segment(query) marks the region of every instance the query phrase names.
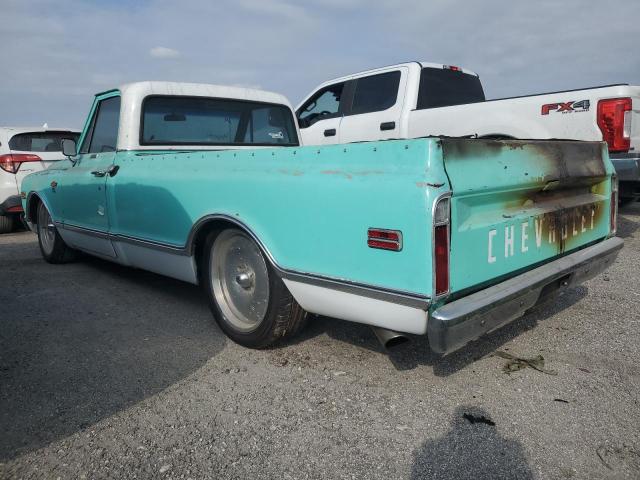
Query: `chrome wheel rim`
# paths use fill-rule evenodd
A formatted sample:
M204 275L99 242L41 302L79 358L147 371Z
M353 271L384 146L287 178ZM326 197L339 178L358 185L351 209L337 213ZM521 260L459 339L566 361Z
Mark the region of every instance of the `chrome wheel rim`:
M50 255L53 252L55 240L55 226L45 206L41 205L38 211L38 234L41 246L46 255Z
M226 320L236 329L245 333L253 331L258 328L266 316L269 300L269 281L267 265L260 249L249 237L238 231L228 230L221 233L215 240L210 262L211 280L211 286L216 301Z

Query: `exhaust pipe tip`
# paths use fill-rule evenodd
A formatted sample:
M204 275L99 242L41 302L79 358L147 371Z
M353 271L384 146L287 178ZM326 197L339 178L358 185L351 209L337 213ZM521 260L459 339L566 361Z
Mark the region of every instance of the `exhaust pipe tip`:
M392 350L400 346L409 342L409 338L405 335L401 333L394 331L386 329L376 327L372 327L375 335L380 343L384 348L388 350Z

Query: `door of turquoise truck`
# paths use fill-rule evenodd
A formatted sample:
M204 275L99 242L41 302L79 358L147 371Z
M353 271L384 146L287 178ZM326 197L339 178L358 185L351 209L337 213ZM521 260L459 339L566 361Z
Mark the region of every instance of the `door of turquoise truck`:
M613 257L604 253L619 249L622 243L619 239L604 241L615 234L616 184L612 166L603 142L443 139L441 143L444 163L452 191L450 202L450 246L448 262L448 278L442 279L438 276L438 232L434 236L436 244L435 265L436 271L434 299L428 326L431 346L436 352L447 353L519 316L551 292L577 283L606 267L591 258L594 251L609 263ZM575 262L584 263L582 270Z

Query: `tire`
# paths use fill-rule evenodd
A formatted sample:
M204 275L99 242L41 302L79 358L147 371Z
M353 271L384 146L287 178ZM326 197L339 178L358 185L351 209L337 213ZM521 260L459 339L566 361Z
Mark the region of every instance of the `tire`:
M45 261L49 263L56 264L66 263L75 259L76 255L76 251L67 246L59 234L44 203L39 203L37 213L37 229L38 241L41 253Z
M13 231L14 225L14 218L11 216L0 216L0 234L9 233Z
M287 336L293 335L302 329L307 316L306 312L299 306L273 268L256 242L241 230L232 228L209 234L206 240L203 264L203 285L216 321L225 334L235 342L249 348L262 348L270 346Z

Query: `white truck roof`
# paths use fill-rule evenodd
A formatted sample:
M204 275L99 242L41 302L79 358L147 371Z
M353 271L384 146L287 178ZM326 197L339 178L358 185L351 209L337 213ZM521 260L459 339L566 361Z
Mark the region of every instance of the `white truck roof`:
M415 65L417 64L424 68L430 67L431 68L448 68L452 67L451 65L429 62L419 61L415 61L411 62L407 62L389 65L385 66L353 73L342 77L335 78L326 82L323 82L323 84L346 80L347 80L353 77L361 76L361 75L374 73L379 70L385 70ZM461 67L454 67L467 74L478 76L475 72Z
M450 65L436 63L428 62L420 61L422 62L417 62L424 68L430 67L431 68L449 68L454 67L458 69L464 73L472 75L478 77L479 75L473 71L470 70L462 67Z
M283 105L294 111L288 99L283 95L273 92L258 89L210 84L158 81L144 81L125 84L116 89L120 91L123 109L121 111L117 149L152 149L158 147L148 146L140 146L139 141L139 136L142 102L145 97L152 95L166 95L203 97L252 101ZM96 95L101 95L108 92L103 92ZM193 147L197 148L211 148L209 147ZM165 149L174 147L162 147ZM185 147L175 147L177 149Z
M259 89L211 84L158 81L144 81L125 84L119 87L123 100L128 102L135 101L141 102L144 97L151 95L203 96L204 97L227 98L239 99L269 103L284 104L290 106L288 99L283 95L276 93Z
M353 78L368 75L374 74L379 71L381 72L396 68L408 67L409 68L437 68L441 69L454 67L456 69L464 73L479 77L478 74L472 71L461 67L437 63L422 61L413 61L388 65L368 70L361 71L343 76L334 78L326 81L316 86L308 96L304 97L302 101L297 105L296 110L302 106L308 99L311 95L321 88L340 82L345 82Z

